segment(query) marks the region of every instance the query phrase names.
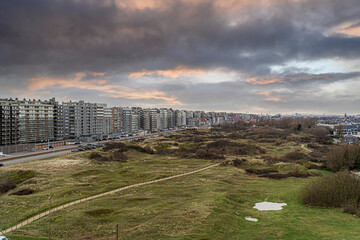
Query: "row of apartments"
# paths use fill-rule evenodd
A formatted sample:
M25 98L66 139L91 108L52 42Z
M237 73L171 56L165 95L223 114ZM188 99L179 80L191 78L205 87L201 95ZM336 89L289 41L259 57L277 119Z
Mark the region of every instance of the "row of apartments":
M169 129L199 126L207 126L232 121L242 116L235 114L196 111L176 110L164 108L149 108L145 109L138 107L107 107L107 105L102 103L88 103L83 101L73 102L74 101L59 103L54 98L43 101L39 100L1 99L0 100L0 146L29 143L37 143L49 141L61 141L66 140L87 141L119 136L127 134L162 131Z

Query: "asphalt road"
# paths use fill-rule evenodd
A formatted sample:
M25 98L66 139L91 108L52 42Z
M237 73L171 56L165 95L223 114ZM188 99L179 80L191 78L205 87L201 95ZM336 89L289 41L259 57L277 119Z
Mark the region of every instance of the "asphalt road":
M2 164L5 166L17 164L30 161L43 159L51 157L58 156L71 153L71 150L67 150L55 152L51 152L51 149L50 152L39 155L24 157L15 159L11 159L3 161L0 162L0 164Z

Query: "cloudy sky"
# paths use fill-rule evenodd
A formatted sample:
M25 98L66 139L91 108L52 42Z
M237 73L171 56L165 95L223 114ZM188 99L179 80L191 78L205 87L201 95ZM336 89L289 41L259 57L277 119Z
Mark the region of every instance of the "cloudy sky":
M329 114L360 113L360 0L156 0L0 0L0 97L38 98L45 99L55 96L59 101L78 100L107 103L111 106L171 107L181 109L266 113L324 113Z

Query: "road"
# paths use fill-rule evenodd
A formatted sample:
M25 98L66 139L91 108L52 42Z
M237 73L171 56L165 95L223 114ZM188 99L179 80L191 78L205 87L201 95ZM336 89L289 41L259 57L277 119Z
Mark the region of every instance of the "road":
M41 154L41 155L29 156L13 159L5 160L0 162L2 164L5 166L17 164L30 161L43 159L62 155L69 154L71 153L71 150L63 150L65 151L50 152Z
M76 204L92 200L101 197L105 196L126 190L132 188L146 185L150 184L164 181L193 174L198 172L203 171L208 169L219 165L219 162L218 164L214 164L200 169L185 173L168 177L160 179L140 183L127 186L123 187L110 191L95 195L80 199L54 208L49 211L47 211L32 217L10 228L3 231L4 234L6 234L22 227L39 219L48 215L51 213L67 208Z

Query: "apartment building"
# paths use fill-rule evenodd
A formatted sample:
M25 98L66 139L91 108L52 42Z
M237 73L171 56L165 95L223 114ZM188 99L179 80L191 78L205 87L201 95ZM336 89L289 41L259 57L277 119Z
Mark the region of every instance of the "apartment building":
M114 133L119 133L123 131L123 115L122 108L120 107L112 107L111 110L111 132Z
M123 132L128 133L134 133L139 131L139 115L136 113L130 108L127 107L122 109L123 123Z
M64 127L63 120L64 122L63 110L63 106L56 101L55 98L53 98L49 100L49 103L53 105L54 112L53 117L54 115L54 139L52 140L58 141L62 141L64 138Z
M10 145L19 144L20 137L19 130L19 108L18 104L17 104L12 101L7 100L9 99L0 99L0 146L6 145Z
M104 110L107 106L106 104L92 103L86 103L83 101L75 102L69 101L71 102L63 102L63 109L64 139L72 139L89 138L95 139L102 138L104 131ZM110 118L107 123L108 125L105 129L110 129ZM109 114L108 110L106 114Z
M160 123L160 130L164 130L168 128L167 110L168 109L162 108L159 110L159 114L160 118L159 117Z
M43 142L51 140L54 140L54 106L47 100L43 101L39 100L25 100L15 100L15 102L19 107L19 132L20 136L19 141L21 143L30 143Z
M161 126L160 121L160 114L157 109L143 109L141 113L140 118L141 125L140 125L143 130L150 131L157 131L159 130Z

